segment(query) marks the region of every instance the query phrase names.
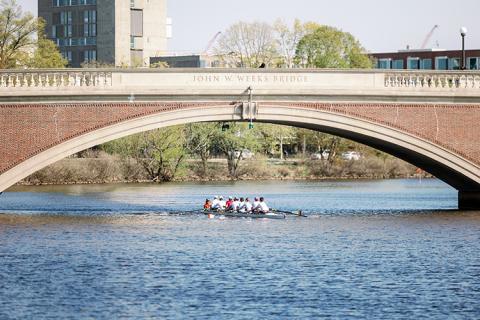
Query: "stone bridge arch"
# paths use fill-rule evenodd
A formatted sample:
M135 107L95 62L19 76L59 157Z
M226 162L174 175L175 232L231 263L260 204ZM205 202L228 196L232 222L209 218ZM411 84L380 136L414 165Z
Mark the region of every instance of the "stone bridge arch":
M479 208L480 182L480 148L471 147L471 141L480 141L480 130L458 130L458 128L468 128L479 123L479 115L472 116L472 108L479 109L475 106L467 105L396 103L307 102L289 101L258 101L256 121L288 125L316 130L344 137L368 145L396 156L424 169L459 190L459 208ZM65 157L93 146L133 134L167 126L196 122L219 121L245 121L242 103L217 101L213 102L193 102L65 103L27 104L0 104L0 142L3 149L0 155L0 191L4 190L20 180L40 169Z

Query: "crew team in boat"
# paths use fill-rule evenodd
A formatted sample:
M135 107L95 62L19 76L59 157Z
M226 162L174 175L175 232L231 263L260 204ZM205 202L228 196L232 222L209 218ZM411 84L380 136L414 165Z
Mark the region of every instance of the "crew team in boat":
M240 212L238 213L251 213L264 214L269 213L270 209L266 203L264 197L255 197L253 203L252 203L248 197L244 198L245 197L236 198L238 197L230 197L225 202L222 196L215 196L213 201L206 199L203 209L206 211L210 210L215 211Z

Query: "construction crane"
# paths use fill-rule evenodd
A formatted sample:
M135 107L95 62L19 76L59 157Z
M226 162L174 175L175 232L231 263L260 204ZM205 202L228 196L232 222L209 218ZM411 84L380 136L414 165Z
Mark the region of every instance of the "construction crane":
M435 30L439 28L439 25L435 25L427 35L423 42L421 46L421 49L425 49L430 40L433 35L435 31Z
M208 54L208 52L211 48L215 42L222 32L220 31L218 32L217 32L214 36L208 43L203 53L206 54Z

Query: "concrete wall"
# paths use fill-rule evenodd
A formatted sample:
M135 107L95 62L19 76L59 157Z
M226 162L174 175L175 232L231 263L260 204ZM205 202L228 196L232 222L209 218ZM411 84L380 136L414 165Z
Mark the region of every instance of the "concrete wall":
M152 57L161 55L166 53L167 47L166 21L167 17L167 7L166 0L145 0L144 3L143 17L144 21L144 39L143 43L144 53L144 64L149 65L149 58Z
M118 66L126 65L130 65L131 60L130 53L130 30L131 26L130 7L130 1L122 0L115 0L115 26L116 24L115 33L115 64Z

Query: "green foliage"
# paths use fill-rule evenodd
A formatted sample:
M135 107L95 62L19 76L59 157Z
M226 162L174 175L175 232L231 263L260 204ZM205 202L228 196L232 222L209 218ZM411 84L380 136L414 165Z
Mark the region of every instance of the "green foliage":
M143 167L152 181L164 182L173 180L184 168L184 161L187 154L184 127L180 126L175 126L146 132L121 139L103 145L102 149L109 153L116 153L124 157L132 157Z
M15 0L1 0L0 5L0 69L14 68L18 66L20 60L24 60L29 51L31 51L36 43L34 36L43 26L38 19L36 19L29 13L23 13L21 7L17 4Z
M284 159L284 145L288 143L296 143L296 129L292 127L286 126L267 124L263 124L257 126L260 136L259 143L261 144L264 151L268 154L273 155L277 154L280 159Z
M186 136L187 140L186 145L189 152L192 155L200 157L202 163L202 167L201 176L206 177L208 173L208 161L210 157L214 141L214 138L217 134L218 124L212 123L198 123L186 125Z
M215 131L214 141L215 145L227 158L228 168L229 174L231 178L237 178L238 174L237 170L241 160L242 160L243 150L247 149L251 151L257 150L258 146L259 146L258 141L257 131L253 129L248 129L248 124L242 123L235 123L233 122L224 124L220 122L217 126L218 130Z
M59 51L58 48L54 42L41 36L37 43L37 47L32 57L29 58L26 65L31 68L65 68L68 62L62 55Z
M371 68L373 65L369 57L365 54L363 49L358 41L351 34L332 27L316 25L310 24L309 31L299 42L296 51L296 63L304 67L317 68Z
M29 13L24 13L15 0L1 0L0 5L0 69L24 67L33 68L62 68L66 66L67 62L62 56L55 44L50 40L46 39L44 32L45 22L41 19L37 19Z

